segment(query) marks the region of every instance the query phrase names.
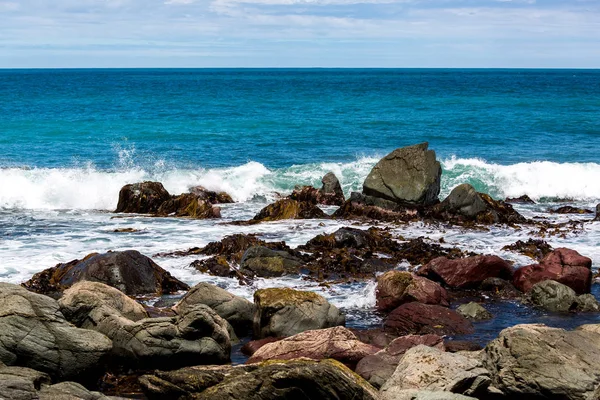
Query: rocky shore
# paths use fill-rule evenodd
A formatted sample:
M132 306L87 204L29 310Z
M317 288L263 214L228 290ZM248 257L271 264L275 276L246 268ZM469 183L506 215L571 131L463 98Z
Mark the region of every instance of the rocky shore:
M375 285L376 306L370 312L381 320L380 325L363 330L348 326L345 311L315 292L286 287L266 287L254 291L252 299L243 298L206 281L190 287L138 250L82 254L82 258L47 268L20 285L0 283L0 399L94 399L117 398L160 399L555 399L600 400L600 305L594 294L593 260L567 247L552 248L544 239L598 219L591 210L557 207L552 212L578 217L558 224L524 217L510 203L532 201L526 196L498 201L466 184L457 185L445 199L439 199L442 170L433 150L425 143L396 150L379 161L365 180L362 192L345 197L339 180L331 173L324 176L321 189L303 185L259 211L252 220L222 223L219 204L233 203L231 196L197 187L174 197L158 182L133 183L122 188L115 212L143 214L155 218L209 219L237 228L293 219L337 219L346 225L332 232L318 235L299 246L269 240L257 234L235 233L206 245L152 256L177 258L195 255L200 257L188 266L200 273L234 280L246 287L275 278L300 277L324 286L369 281ZM469 231L487 230L499 225L532 233L530 238L504 247L532 260L519 266L496 255L476 253L420 237L398 237L392 227L415 222L439 231L453 225ZM592 316L598 323L583 323L575 329L562 329L539 324L517 324L498 331L494 340L482 343L473 339L485 322L511 315L498 315L494 303L505 302L552 315ZM338 208L331 214L324 211L323 206Z

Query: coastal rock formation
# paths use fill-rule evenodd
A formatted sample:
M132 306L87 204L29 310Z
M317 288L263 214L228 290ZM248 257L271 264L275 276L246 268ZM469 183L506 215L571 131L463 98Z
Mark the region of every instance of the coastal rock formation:
M224 192L219 192L211 191L207 189L202 186L194 186L189 189L190 193L196 196L200 199L204 200L212 204L221 204L234 203L234 201L228 193Z
M282 199L263 208L251 221L253 223L290 219L303 219L328 218L327 214L323 211L314 203L306 201L299 201L291 199Z
M588 312L597 312L600 308L598 302L592 294L586 294L578 296L573 289L556 281L550 280L545 280L534 285L529 293L529 301L533 304L552 312L567 312L571 311Z
M445 257L440 257L431 261L425 266L418 270L418 275L424 276L432 280L440 282L450 287L460 289L474 288L480 285L485 279L494 278L511 279L513 274L513 270L510 264L506 261L496 256L485 256L481 255L451 260Z
M192 307L198 304L202 304L206 305L212 309L222 318L228 321L233 327L238 334L244 334L252 328L254 313L254 304L243 298L236 296L217 286L207 283L198 283L173 307L178 314L182 314Z
M384 322L384 329L388 332L395 334L399 336L411 334L427 334L450 335L474 333L474 329L471 323L466 319L454 311L444 307L436 305L428 305L414 302L401 305L390 313Z
M186 193L178 196L174 196L168 200L164 201L155 213L159 216L164 216L187 217L196 219L221 218L220 208L212 205L209 201L198 195L190 193Z
M301 358L307 358L316 360L329 359L334 359L353 369L360 360L369 355L376 353L380 349L374 346L363 343L350 331L343 327L339 326L326 329L306 331L290 337L274 342L266 344L258 349L249 359L247 363L255 363L270 360L287 360Z
M308 202L316 204L341 206L345 201L344 193L336 176L330 172L323 177L322 181L323 185L321 189L317 189L311 186L304 186L296 187L289 198L301 202Z
M368 355L358 362L355 371L375 387L380 388L392 375L396 369L403 355L411 348L420 345L424 345L437 348L443 351L444 347L443 337L436 335L407 335L395 339L384 349L372 355Z
M225 256L215 256L204 259L194 261L189 265L200 272L215 276L232 278L236 278L243 282L246 280L246 277L237 269L230 264Z
M254 338L277 337L288 337L308 330L323 329L345 324L345 318L338 308L328 303L326 299L316 293L299 291L288 288L259 289L254 295L254 301L256 308L254 319Z
M502 299L514 299L522 297L522 293L512 285L512 283L504 279L498 278L486 278L479 286L479 290L486 292L486 295Z
M580 208L571 206L562 206L555 209L550 209L549 211L550 213L563 214L592 214L595 212L594 211L587 209Z
M289 274L297 274L302 264L301 260L285 251L274 250L261 246L252 246L244 254L240 263L240 272L248 276L252 277L256 276L261 277L278 277Z
M518 325L503 330L496 339L489 343L484 351L483 358L484 365L491 373L494 387L502 391L505 398L532 399L560 399L579 400L596 399L600 390L600 373L597 368L600 357L600 332L594 332L594 325L573 331L551 328L541 325Z
M342 399L365 400L378 400L378 393L365 381L342 364L333 360L316 361L304 359L299 360L275 361L248 365L213 367L191 367L169 372L156 371L151 375L145 375L139 378L148 400L159 400L166 399L181 400L193 398L199 400L229 400L233 399L256 400L305 399L336 400Z
M249 341L241 347L241 352L249 357L251 356L262 347L267 344L275 342L282 340L282 338L268 337L262 339Z
M63 291L79 281L91 281L100 282L116 288L129 295L139 295L150 294L157 295L168 294L183 290L188 290L189 286L175 278L168 272L156 264L149 258L134 250L110 252L102 254L93 253L80 260L76 260L50 268L36 274L28 281L23 284L27 289L44 294L50 294Z
M491 382L490 374L478 359L455 353L448 353L432 347L421 345L407 350L395 371L388 381L383 385L380 392L382 399L396 399L397 393L409 389L448 392L477 397L486 393Z
M381 311L390 311L405 303L414 301L426 304L435 304L445 306L449 306L446 290L436 283L426 278L414 275L408 272L394 270L385 273L377 278L377 286L376 290L377 308Z
M553 249L546 241L539 239L531 239L531 238L526 241L519 240L513 244L509 245L503 247L502 250L517 252L538 261L542 260L546 255L550 253Z
M372 197L388 200L394 203L412 206L426 206L434 204L438 201L438 196L440 191L441 167L433 150L428 150L428 142L417 145L396 149L378 162L367 177L363 185L363 194Z
M571 287L578 294L590 293L591 288L592 274L591 270L592 260L579 254L579 253L573 250L565 248L559 248L546 255L539 264L524 266L516 271L512 281L515 287L524 292L529 292L535 283L550 279Z
M337 219L360 220L397 221L417 221L421 216L418 210L414 208L402 205L386 199L369 196L356 192L352 192L350 198L337 210L333 213L332 217Z
M49 297L30 292L20 286L0 282L0 362L10 366L23 366L47 373L55 378L84 380L95 374L103 359L112 348L112 343L107 337L100 333L89 330L76 328L68 322L60 311L58 303Z
M536 204L534 200L533 200L527 195L522 195L522 196L514 198L507 198L504 200L506 203L525 204Z
M464 304L458 307L456 311L461 315L466 318L470 320L485 320L493 318L493 315L482 306L480 304L473 302L469 302L471 303Z
M139 183L125 185L120 191L119 196L118 204L115 212L120 213L129 213L152 214L157 212L163 202L170 200L171 196L160 182L152 182L148 181Z

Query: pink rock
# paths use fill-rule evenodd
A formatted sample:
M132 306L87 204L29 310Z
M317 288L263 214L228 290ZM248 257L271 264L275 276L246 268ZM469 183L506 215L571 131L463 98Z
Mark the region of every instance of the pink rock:
M382 311L390 311L405 303L414 301L426 304L438 304L444 306L448 306L447 291L437 283L426 278L417 276L408 272L400 271L388 271L377 279L378 283L376 288L377 308Z
M417 271L419 275L427 277L432 280L442 282L450 287L454 288L463 289L477 287L487 278L500 278L510 280L513 274L513 270L510 264L506 261L496 256L475 256L458 259L449 259L445 257L439 257L431 261L425 266Z

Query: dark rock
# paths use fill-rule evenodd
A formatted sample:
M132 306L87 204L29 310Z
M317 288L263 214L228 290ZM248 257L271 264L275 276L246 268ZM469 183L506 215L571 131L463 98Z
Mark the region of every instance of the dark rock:
M22 285L28 289L43 294L50 294L63 291L79 281L91 281L100 282L116 288L129 295L137 295L150 294L159 295L172 293L182 290L188 290L189 286L173 277L170 273L160 267L149 258L134 250L118 252L110 252L102 254L91 253L82 260L75 260L65 264L60 264L36 274L28 281Z
M526 204L537 204L527 195L522 195L522 196L515 198L506 198L505 201L507 203Z
M348 200L337 210L332 214L333 218L340 219L360 219L396 222L397 221L415 221L419 219L420 215L418 210L413 208L402 206L394 202L387 200L365 195L355 192L353 192Z
M199 196L191 193L187 193L172 197L172 198L162 203L156 213L158 216L166 216L187 217L197 219L220 218L221 216L219 207L215 207L208 201Z
M278 277L289 274L298 274L303 261L295 257L285 251L272 250L266 247L260 246L255 246L249 248L244 254L240 263L240 272L248 276L252 277L256 276L261 277Z
M260 239L256 235L248 234L235 234L224 237L221 241L215 242L211 242L203 248L196 250L196 254L213 255L219 255L226 256L228 260L238 263L241 261L243 255L250 247L257 246L267 247L273 250L284 250L290 252L290 248L283 242L266 242Z
M269 337L266 338L257 340L250 341L245 344L241 347L241 353L249 357L252 356L255 352L265 345L270 343L277 342L283 338Z
M156 213L163 202L168 201L171 197L161 183L157 182L150 182L145 182L126 185L120 190L118 204L115 212L120 213L136 213L143 214Z
M509 245L503 247L502 250L517 252L539 261L552 251L553 249L546 241L539 239L533 239L529 238L526 242L519 240L516 243Z
M189 193L193 194L199 198L208 202L212 204L221 204L234 203L234 201L228 193L224 192L217 192L208 190L202 186L196 186L189 189Z
M361 342L373 345L382 349L386 347L394 340L399 336L388 332L381 328L372 328L374 329L362 330L354 329L350 329L357 337Z
M600 205L599 203L596 207L596 211L594 221L600 221Z
M393 270L385 273L377 278L376 299L377 297L377 308L381 311L390 311L405 303L414 301L426 304L438 304L446 307L449 305L446 290L436 283L425 278L414 275L408 272L398 271Z
M481 320L485 320L493 318L493 315L489 312L482 306L480 304L473 302L469 302L471 303L463 304L458 307L456 311L461 315L466 318L470 320L474 320L478 321Z
M573 250L565 248L558 248L546 256L539 264L526 266L519 269L515 272L512 283L519 289L524 292L529 292L535 283L550 279L571 287L578 294L590 293L591 287L592 276L591 267L592 262L590 258L582 256L577 252Z
M463 351L468 351L470 352L482 350L482 346L477 343L472 341L456 340L445 340L444 343L445 351L453 353Z
M554 209L550 209L549 211L550 213L565 214L592 214L595 212L594 211L587 209L579 208L571 206L561 206L561 207Z
M282 199L265 207L253 218L252 222L254 223L290 219L321 219L328 218L327 214L312 202L301 202L291 199Z
M454 311L444 307L435 305L428 305L414 302L401 305L389 314L384 323L384 329L399 336L410 334L429 334L446 335L467 334L475 332L473 327L469 321Z
M383 235L381 231L375 228L365 230L348 227L343 227L331 234L321 234L312 239L305 245L300 247L301 249L312 250L320 250L338 248L343 248L366 249L375 250L380 247L384 247L382 241L386 241L386 244L395 243L392 239ZM397 244L393 245L394 247L398 247Z
M341 206L345 202L345 198L343 190L339 181L335 174L332 172L328 172L322 179L322 186L319 192L320 192L321 198L319 202L326 205L334 205Z
M521 292L513 286L511 282L500 278L488 278L483 281L479 287L481 291L489 292L488 294L492 296L497 297L504 299L513 299L517 298L521 296Z
M395 203L416 206L424 206L435 204L438 200L442 170L433 150L428 150L428 143L423 143L416 145L397 149L378 162L367 177L363 185L363 193L368 196L385 199Z
M450 287L461 289L473 288L479 286L485 279L495 277L505 279L511 279L513 272L511 265L506 261L496 256L488 256L476 256L452 260L445 257L440 257L433 260L423 267L418 270L418 274L426 277L432 280L441 282Z
M216 256L205 259L193 261L189 266L203 273L215 276L231 278L236 278L243 284L249 283L248 279L238 270L229 264L225 256Z
M567 286L552 280L545 280L534 285L529 293L529 298L533 304L552 312L567 312L576 307L577 296L574 290Z

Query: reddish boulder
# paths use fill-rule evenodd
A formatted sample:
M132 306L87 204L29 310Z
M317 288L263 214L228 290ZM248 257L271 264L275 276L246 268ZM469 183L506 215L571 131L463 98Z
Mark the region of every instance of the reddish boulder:
M118 204L115 212L120 213L137 213L144 214L157 212L162 203L169 200L171 197L167 190L163 186L160 182L152 182L148 181L139 183L131 184L126 185L120 190Z
M494 277L511 280L513 274L513 270L510 264L506 261L496 256L489 255L483 256L481 255L452 260L445 257L440 257L431 261L425 266L419 269L418 274L433 280L441 282L450 287L460 289L474 288L480 285L485 279Z
M240 350L243 354L249 357L251 356L258 350L265 345L270 343L277 342L283 338L269 337L266 338L257 340L250 341L243 345Z
M516 271L512 281L515 287L524 292L529 292L536 283L546 280L553 280L570 287L578 294L589 293L591 289L592 275L591 267L592 263L591 259L583 256L573 250L565 248L559 248L548 254L539 264L524 266Z
M465 318L454 311L444 307L436 305L428 305L414 302L401 305L390 313L384 323L384 329L399 336L411 334L430 334L445 335L468 334L473 333L474 329L471 323Z
M376 297L377 299L377 308L381 311L390 311L405 303L414 302L414 301L426 304L437 304L448 307L447 291L436 283L426 278L417 276L407 272L394 270L386 272L377 279Z

